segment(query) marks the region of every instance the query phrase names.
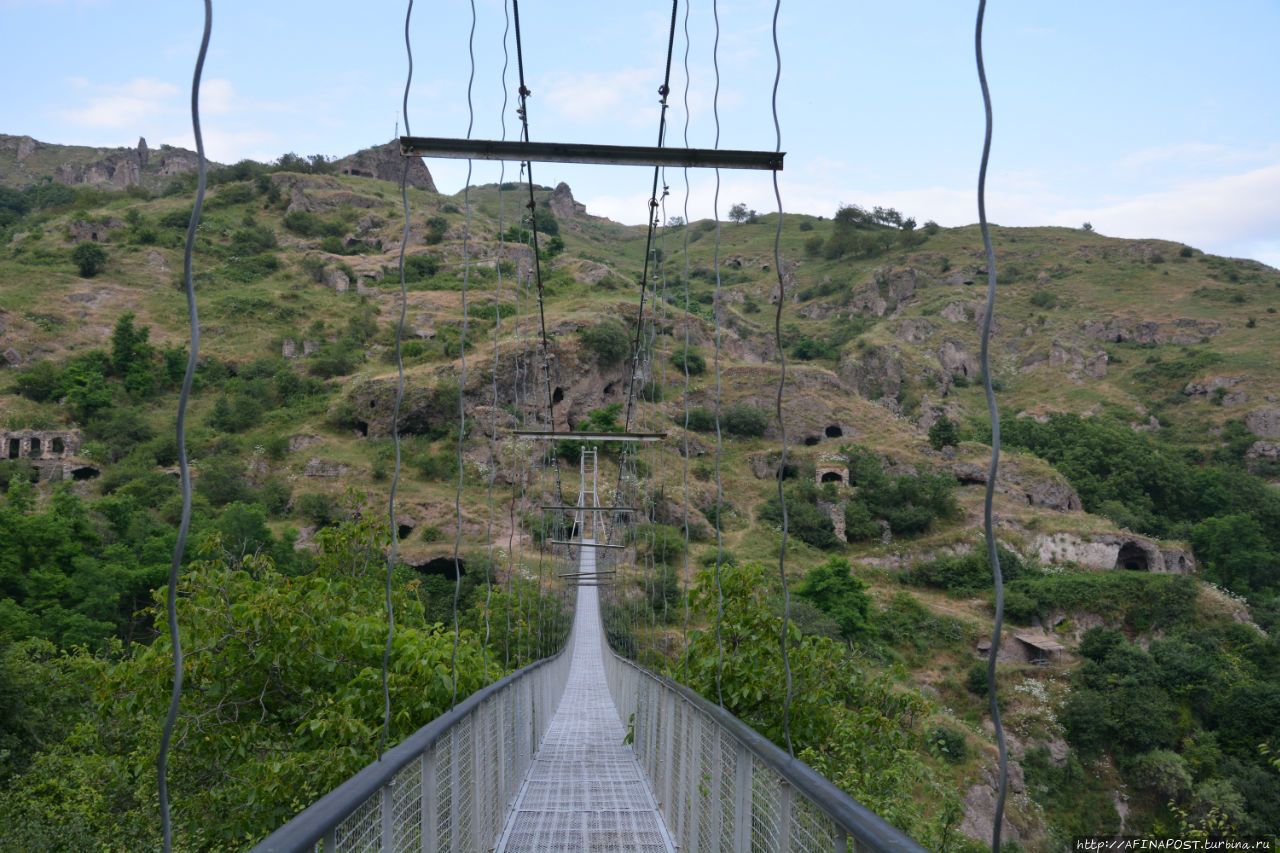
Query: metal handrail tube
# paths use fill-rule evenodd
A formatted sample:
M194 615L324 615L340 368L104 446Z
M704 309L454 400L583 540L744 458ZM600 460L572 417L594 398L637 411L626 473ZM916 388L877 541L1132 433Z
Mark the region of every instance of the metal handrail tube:
M828 817L838 832L830 849L873 853L926 853L926 849L847 794L802 761L792 757L754 729L688 687L619 656L609 646L605 632L605 662L609 686L623 722L633 725L635 751L650 774L657 794L660 790L673 791L681 776L692 778L692 774L674 773L672 765L678 760L691 761L692 747L687 743L683 757L657 755L674 749L673 733L660 730L691 710L704 716L763 766L794 791L783 793L784 801L801 796ZM702 850L696 834L688 838L688 827L671 812L678 797L668 795L662 807L667 824L683 850ZM647 688L663 705L656 710L647 709L652 700L640 694ZM745 825L756 831L750 819L737 813L733 818L739 829ZM782 849L811 850L793 838ZM713 796L712 808L720 807L723 799ZM673 699L687 706L677 713ZM624 679L636 682L629 691L624 684ZM642 715L659 718L652 722L640 719ZM750 808L752 791L748 789L746 804ZM683 797L693 797L693 792L685 791ZM650 724L654 732L646 737Z
M253 848L251 853L296 853L315 850L343 821L387 788L398 773L425 754L452 728L479 710L486 701L497 698L526 679L539 675L551 676L543 669L567 661L570 641L557 654L532 663L473 693L454 708L431 721L393 748L386 751L380 761L375 761L293 818ZM558 696L550 707L537 711L549 720L558 702ZM559 674L559 691L563 690L567 671Z

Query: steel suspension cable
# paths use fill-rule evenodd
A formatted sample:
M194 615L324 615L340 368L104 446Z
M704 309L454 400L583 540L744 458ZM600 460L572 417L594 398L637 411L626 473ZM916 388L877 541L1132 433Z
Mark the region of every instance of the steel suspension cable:
M534 195L531 161L525 161L524 165L529 179L529 198L528 207L531 226L533 259L543 351L543 361L550 431L555 431L554 406L550 374L550 345L546 328L542 281L536 220L536 203ZM522 123L522 137L525 142L530 142L527 101L532 92L526 85L523 63L523 55L518 0L512 0L519 83L520 106L517 111ZM557 495L561 493L559 477L557 468Z
M776 402L776 410L781 437L781 456L777 480L782 519L782 535L779 556L779 573L783 594L783 620L780 641L786 680L786 690L783 711L783 729L788 752L791 756L795 755L790 728L790 715L793 688L788 646L788 634L790 614L790 598L786 567L787 544L789 531L789 520L783 484L783 474L786 468L788 446L783 407L783 396L786 379L786 356L781 337L781 320L785 297L785 284L780 253L783 211L776 170L773 174L773 187L777 205L778 218L773 250L779 291L775 317L775 343L778 351L780 368ZM772 23L772 39L775 55L776 69L772 92L771 106L776 138L775 151L781 152L781 134L778 116L777 97L782 67L777 31L781 0L776 0Z
M490 441L488 495L489 516L486 533L487 559L485 570L486 594L484 612L485 639L481 650L487 680L487 655L491 629L490 622L490 609L492 598L492 577L494 573L494 545L493 532L495 517L494 489L497 465L497 432L498 388L497 379L500 369L499 335L502 323L502 301L503 289L502 268L505 240L503 228L505 211L505 161L501 161L498 188L499 208L497 224L498 248L496 268L497 276L494 299L495 321L493 340L493 360L490 429L489 433ZM504 18L506 22L503 34L504 61L501 73L501 88L503 99L499 114L502 140L506 140L506 111L508 100L506 81L508 62L506 43L509 21L504 3Z
M689 554L690 537L689 532L689 399L690 377L688 366L690 339L690 326L689 322L690 302L689 290L690 262L688 253L690 238L689 201L691 192L687 166L682 169L684 184L683 215L684 222L683 243L684 269L683 277L684 303L683 321L684 345L682 364L684 379L683 397L682 472L683 496L682 513L684 549L683 555L684 585L683 602L684 606L682 678L687 684L688 676L688 636L690 616L689 592L691 585ZM689 95L690 83L689 60L690 43L689 28L689 13L690 3L686 3L683 23L684 41L683 67L684 71L683 103L684 107L683 138L684 147L689 147Z
M398 550L398 527L395 515L395 502L402 463L399 424L400 412L403 400L404 378L402 343L407 304L407 291L405 273L405 258L410 232L410 213L407 195L407 180L410 161L406 156L403 165L400 184L404 222L399 257L400 312L396 328L395 349L397 372L397 387L393 410L392 431L394 454L394 470L388 498L388 521L391 543L386 570L385 593L388 622L388 633L382 661L381 682L384 704L384 711L377 758L382 759L389 731L391 708L389 689L389 667L394 638L395 625L392 598L392 578ZM408 111L408 102L413 72L413 61L410 34L413 0L408 0L404 28L407 63L407 71L402 103L402 113L407 135L411 135Z
M458 689L457 659L460 640L460 627L458 609L461 590L461 570L459 555L462 532L461 496L465 463L463 453L466 429L465 399L467 368L466 349L468 326L468 306L467 299L470 269L469 247L472 213L469 193L472 175L472 161L468 159L464 190L465 221L463 240L463 255L464 271L461 294L462 322L460 345L461 370L459 382L459 426L457 444L458 481L455 496L455 512L456 526L453 559L455 578L453 605L454 634L451 661L452 686L451 707L456 706ZM466 138L470 139L474 121L474 110L472 96L475 74L474 38L476 25L475 2L470 0L471 22L468 44L470 63L470 73L467 89L468 121Z
M641 328L649 270L650 254L657 224L656 220L659 204L656 192L662 167L655 166L649 204L647 233L641 282L639 310L637 317L635 339L633 343L633 367L631 379L632 392L634 391L638 371ZM657 146L662 148L665 138L667 109L677 16L678 0L673 0L663 84L658 91L660 98L660 113ZM624 432L629 431L632 394L628 392L627 409L624 418Z
M989 350L997 283L996 262L985 207L985 187L993 124L992 105L983 62L982 33L986 0L979 0L975 29L975 60L984 103L985 129L977 191L978 212L988 271L987 302L983 325L980 358L982 368L984 392L992 428L992 452L984 501L984 534L992 570L996 596L992 641L987 663L989 705L997 740L999 766L997 799L992 832L992 853L999 853L1003 815L1007 795L1008 777L1007 746L999 711L996 678L996 659L1000 643L1004 611L1004 593L1002 572L993 527L993 500L996 483L1000 448L1000 423L992 386Z
M176 434L183 504L179 528L168 579L166 602L167 621L173 652L173 680L169 705L162 731L157 761L158 792L164 853L172 851L172 833L167 773L169 752L182 696L184 663L177 614L177 585L190 527L192 508L191 480L185 441L186 412L198 360L199 342L199 325L192 273L194 241L201 216L206 188L207 170L199 110L199 87L211 33L212 0L204 0L204 20L202 37L193 74L191 93L191 115L198 160L198 170L196 196L188 225L184 250L184 288L187 302L189 331L191 344L179 400L176 423Z
M723 675L723 649L722 626L724 610L724 599L721 575L723 556L723 534L721 521L723 513L723 488L721 474L722 446L721 413L721 279L719 261L722 230L718 214L718 204L721 186L719 168L715 172L715 190L713 200L713 214L716 226L716 234L714 251L715 289L712 303L715 328L714 364L715 368L715 406L716 446L714 464L716 491L716 553L714 576L717 593L717 606L715 628L717 655L716 685L717 703L723 707L722 679ZM713 63L715 83L713 99L713 113L715 128L714 147L718 149L720 133L718 102L720 86L720 73L718 63L718 51L720 32L717 0L713 0L712 5L715 33L713 48Z

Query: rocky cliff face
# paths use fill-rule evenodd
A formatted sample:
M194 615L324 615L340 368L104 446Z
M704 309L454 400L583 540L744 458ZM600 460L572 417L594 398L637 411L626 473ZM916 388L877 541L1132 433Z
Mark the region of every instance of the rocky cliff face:
M399 141L393 140L386 144L362 150L334 162L333 166L339 174L366 177L398 183L404 173L405 158L400 152ZM420 157L412 157L408 159L409 169L406 181L409 186L433 192L439 192L426 165Z

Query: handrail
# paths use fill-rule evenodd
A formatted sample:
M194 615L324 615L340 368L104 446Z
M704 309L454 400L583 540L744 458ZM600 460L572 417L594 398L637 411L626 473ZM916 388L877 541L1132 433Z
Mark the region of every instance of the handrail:
M609 646L606 633L607 662L625 665L659 689L675 696L708 718L783 782L811 803L827 817L838 831L835 840L836 850L842 850L841 832L854 842L852 850L879 853L927 853L926 849L840 789L802 761L788 755L771 741L731 714L686 686L620 656ZM642 719L641 701L638 694L634 702L626 702L620 685L611 676L610 687L624 722L631 716L636 752L649 771L656 787L676 785L678 780L653 778L673 775L673 765L679 760L673 755L668 762L644 753L653 745L659 750L675 748L674 733L659 733L660 722L649 723ZM684 822L668 812L670 802L664 804L664 815L674 837L685 830ZM669 719L678 719L672 707L648 711L665 717L661 724L672 725ZM688 799L690 791L681 796L667 796L668 802ZM663 774L653 772L666 762ZM734 821L750 824L737 814ZM749 808L751 793L747 791Z
M487 701L566 655L572 644L567 642L556 654L532 663L473 693L451 710L434 719L384 754L381 760L375 761L304 810L251 849L251 853L295 853L312 850L358 809L389 786L398 773L424 754L456 725L478 710ZM554 705L545 711L548 719L554 712Z

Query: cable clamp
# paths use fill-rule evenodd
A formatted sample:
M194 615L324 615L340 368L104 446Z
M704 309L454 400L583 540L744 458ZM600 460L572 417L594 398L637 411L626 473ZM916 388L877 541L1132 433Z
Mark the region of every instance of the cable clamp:
M530 89L523 85L522 84L518 91L519 95L524 98L530 97L532 93Z

